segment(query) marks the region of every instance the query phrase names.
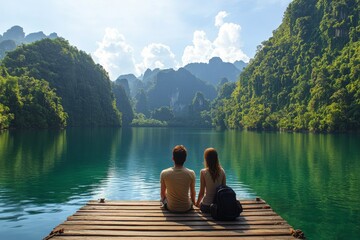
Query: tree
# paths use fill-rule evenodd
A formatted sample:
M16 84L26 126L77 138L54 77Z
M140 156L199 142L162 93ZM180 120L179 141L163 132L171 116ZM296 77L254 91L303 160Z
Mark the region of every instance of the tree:
M135 97L136 101L135 107L135 111L138 113L142 113L146 116L149 116L150 114L149 109L148 111L148 106L147 97L145 92L142 88Z
M174 118L174 114L170 108L164 106L154 110L152 114L152 118L157 120L164 121L170 121Z
M325 0L293 0L285 12L282 24L273 32L273 36L262 43L255 56L241 74L236 87L228 99L229 94L225 93L212 104L212 116L215 126L234 128L259 129L281 129L295 131L301 131L305 130L326 132L355 130L360 128L359 95L360 33L360 0L341 0L337 1Z
M61 38L53 39L45 39L31 44L21 45L15 50L8 53L2 62L10 74L14 76L20 77L25 75L31 78L44 80L48 82L50 88L54 89L56 95L62 99L62 104L69 117L68 122L69 126L119 126L121 123L121 117L116 107L115 100L111 91L110 81L108 75L102 67L94 62L90 55L72 46L65 40Z
M134 117L134 113L128 96L122 85L113 82L112 86L112 90L114 94L116 102L117 109L121 112L122 120L122 124L125 126L129 126L131 123Z

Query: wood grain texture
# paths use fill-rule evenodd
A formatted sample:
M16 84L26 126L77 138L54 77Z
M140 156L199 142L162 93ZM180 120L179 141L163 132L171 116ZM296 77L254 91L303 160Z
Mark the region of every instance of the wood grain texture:
M242 239L294 239L291 235L292 227L266 204L263 200L258 201L252 200L240 200L244 210L236 221L214 221L209 214L204 214L196 207L192 210L186 213L171 213L161 208L158 201L106 201L103 203L94 200L88 202L87 205L82 207L64 222L54 228L53 234L48 236L47 239L58 240L100 240L109 239L113 240L126 239L145 239L149 240L158 239L162 240L197 239L220 239L225 238L228 240L241 238Z

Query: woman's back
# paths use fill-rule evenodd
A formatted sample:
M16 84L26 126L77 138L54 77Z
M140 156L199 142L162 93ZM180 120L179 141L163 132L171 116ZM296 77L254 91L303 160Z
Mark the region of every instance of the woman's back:
M220 168L219 174L215 181L213 179L208 168L204 168L206 169L202 169L200 174L203 175L203 176L205 180L205 193L204 197L202 201L202 204L206 205L210 205L214 202L213 201L215 195L216 189L218 186L226 184L225 179L225 173L223 168Z

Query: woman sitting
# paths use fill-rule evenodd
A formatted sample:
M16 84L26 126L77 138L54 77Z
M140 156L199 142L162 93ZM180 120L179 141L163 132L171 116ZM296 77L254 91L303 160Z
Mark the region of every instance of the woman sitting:
M196 201L196 206L200 208L203 213L210 213L210 206L213 202L216 190L217 187L221 185L226 185L226 179L224 170L221 166L219 162L217 151L213 148L207 148L204 152L204 162L205 168L200 171L200 190L198 196L197 203Z

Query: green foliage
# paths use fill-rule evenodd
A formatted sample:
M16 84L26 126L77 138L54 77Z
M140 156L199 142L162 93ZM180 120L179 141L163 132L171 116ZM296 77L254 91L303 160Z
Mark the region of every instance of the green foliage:
M61 99L56 94L53 89L49 88L49 83L43 80L39 80L26 76L16 77L12 77L7 74L4 68L0 68L2 73L0 77L0 129L12 127L17 128L47 128L51 127L56 128L61 128L66 126L67 113L66 115L61 104Z
M133 120L131 124L131 126L138 127L164 127L168 125L165 121L160 121L155 119L147 118L146 117L144 114L140 113L139 114L135 114L135 118Z
M125 90L122 85L113 82L112 86L112 90L114 94L116 102L117 109L121 112L122 120L122 124L125 126L129 126L132 121L134 117L134 113L128 95L127 95Z
M223 81L223 78L225 78L232 82L234 82L237 80L242 68L238 69L234 64L222 61L221 57L214 57L209 60L209 63L189 63L183 67L195 76L200 79L205 80L215 86L219 84L219 82ZM240 65L245 65L245 63L240 61L235 64Z
M360 91L360 0L341 0L337 1L323 0L294 0L290 4L278 29L273 32L273 36L259 46L256 56L242 73L235 89L230 98L226 94L215 101L212 111L213 125L221 127L255 129L279 129L295 131L305 130L330 132L352 130L360 128Z
M149 110L157 109L163 106L167 106L172 109L176 117L183 116L188 114L187 106L191 104L193 99L195 95L198 91L202 92L205 97L209 99L214 99L216 96L216 91L214 86L208 84L192 75L190 72L183 68L178 69L180 70L174 71L173 69L160 71L157 75L156 79L152 83L152 85L147 92L147 101Z
M189 106L189 121L188 125L193 126L195 126L210 127L212 122L211 120L210 109L210 102L209 100L205 98L204 94L201 92L196 92L191 104Z
M3 129L8 128L10 124L11 120L13 120L14 117L13 114L9 113L9 108L0 103L0 130Z
M156 109L155 109L151 115L152 115L152 118L161 121L170 121L174 118L174 114L170 108L168 107L163 106L163 107Z
M148 100L145 92L142 88L135 97L136 100L135 109L137 113L141 113L145 115L145 116L149 116L150 114L149 110L148 109Z
M18 128L61 128L66 126L66 120L68 116L64 111L61 104L61 100L56 94L53 89L49 88L49 83L43 80L38 80L25 76L19 77L19 84L20 92L22 103L22 107L20 112L15 112L14 126Z
M0 129L10 128L11 124L15 117L14 112L17 112L21 110L23 103L22 105L21 99L18 82L18 79L14 77L10 77L6 72L5 68L0 67L0 73L1 71L0 78Z
M228 117L231 113L233 111L230 107L231 96L232 92L235 90L236 84L231 82L225 82L219 89L217 98L212 102L211 107L211 113L212 125L222 129L229 127L225 119L228 119Z
M48 82L50 87L55 89L56 95L61 97L64 110L69 114L68 125L73 126L116 126L121 124L121 117L119 111L117 110L111 89L109 77L103 68L92 60L91 56L69 45L68 41L58 38L54 40L46 39L27 45L22 45L15 50L7 54L2 63L8 70L11 75L20 77L24 75L38 79L42 79Z

